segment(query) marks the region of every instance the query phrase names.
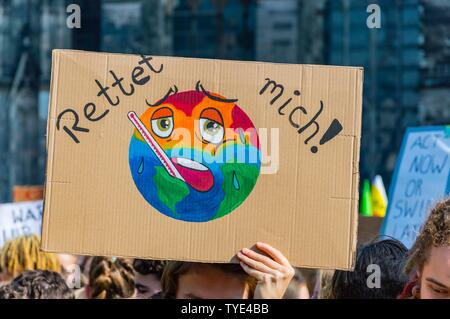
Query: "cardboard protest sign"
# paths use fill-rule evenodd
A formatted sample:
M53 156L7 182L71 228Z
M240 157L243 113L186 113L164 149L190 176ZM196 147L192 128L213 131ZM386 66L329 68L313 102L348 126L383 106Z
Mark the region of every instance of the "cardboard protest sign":
M256 241L266 242L280 249L295 266L351 269L356 242L359 151L363 75L362 68L281 64L115 54L54 50L48 128L48 148L42 244L44 251L209 262L229 262L240 248L252 246Z
M442 126L434 127L416 127L408 128L404 137L390 189L388 208L381 233L396 238L404 243L408 248L412 246L420 229L428 214L430 208L436 201L443 198L450 193L450 131L448 127Z
M5 242L20 236L35 234L40 235L41 231L42 213L42 200L37 201L14 203L0 204L0 249L4 244Z

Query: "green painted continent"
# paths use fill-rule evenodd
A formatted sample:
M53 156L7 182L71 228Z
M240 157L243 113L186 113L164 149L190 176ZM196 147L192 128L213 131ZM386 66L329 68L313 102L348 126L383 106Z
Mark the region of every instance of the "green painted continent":
M176 216L176 204L189 194L189 189L185 182L175 178L171 177L163 167L156 167L156 172L153 178L155 185L157 189L158 196L162 203L166 205Z
M226 165L222 165L220 168L224 177L222 188L224 192L224 198L216 214L213 219L224 216L237 207L245 200L252 190L259 175L259 167L251 164L235 163L227 163Z

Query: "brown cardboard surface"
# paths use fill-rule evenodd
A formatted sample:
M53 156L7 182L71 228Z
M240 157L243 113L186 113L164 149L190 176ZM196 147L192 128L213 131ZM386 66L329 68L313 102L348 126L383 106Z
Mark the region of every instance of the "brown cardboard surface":
M240 248L252 246L256 241L267 242L282 251L296 267L352 269L356 244L359 171L359 156L363 68L263 63L152 56L151 64L158 73L146 67L140 78L150 74L150 80L145 85L135 85L133 95L123 95L118 86L112 87L113 79L110 70L123 79L124 89L130 90L131 74L143 57L136 55L110 54L67 50L54 50L47 138L48 150L42 238L42 248L46 251L93 255L102 255L210 262L229 262ZM280 155L276 165L261 164L261 171L253 190L240 206L225 216L205 222L190 222L167 217L148 203L135 186L128 161L130 139L135 129L126 116L130 110L142 115L149 107L144 101L154 102L160 100L175 84L179 92L195 90L198 80L206 92L215 92L224 97L239 99L236 103L249 117L257 129L268 128L268 141L259 130L260 146ZM319 142L334 118L343 126L338 135L321 146ZM271 105L277 91L272 94L270 88L260 94L261 90L267 83L267 77L284 86L284 94ZM112 97L119 96L118 106L110 106L104 96L98 96L99 90L94 79L107 86ZM301 128L318 113L322 101L324 110L314 119L320 128L315 136L316 123L301 132L290 124L289 114L297 107L290 119ZM271 129L278 129L279 141L271 142ZM71 129L78 115L78 126L90 132ZM280 111L286 115L279 115L279 107L291 97L292 101ZM63 128L69 128L79 142L75 141ZM96 119L105 112L109 112L96 121L89 121L86 116ZM84 107L88 102L96 105L95 113L92 106ZM312 152L312 146L317 146L317 152ZM301 95L292 94L297 89ZM74 111L62 113L69 108Z

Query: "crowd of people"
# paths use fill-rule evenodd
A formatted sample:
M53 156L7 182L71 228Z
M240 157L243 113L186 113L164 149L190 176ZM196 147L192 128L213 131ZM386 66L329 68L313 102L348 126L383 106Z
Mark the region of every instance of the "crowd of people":
M35 236L18 237L8 242L0 250L0 299L121 299L130 298L153 299L208 299L212 298L255 299L346 299L351 298L382 299L435 299L450 298L450 197L436 204L431 210L412 248L408 250L400 241L390 238L377 238L358 247L354 271L298 269L294 268L280 251L266 243L256 243L257 250L241 249L237 254L240 263L230 264L211 264L203 263L115 258L92 256L75 256L42 252L39 248L39 238Z

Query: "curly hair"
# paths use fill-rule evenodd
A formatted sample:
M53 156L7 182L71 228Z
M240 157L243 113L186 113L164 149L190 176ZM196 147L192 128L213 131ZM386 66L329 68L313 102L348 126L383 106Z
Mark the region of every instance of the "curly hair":
M89 286L91 290L91 298L96 299L115 299L128 298L132 297L135 291L134 273L131 261L127 259L119 258L115 259L114 261L109 258L103 257L94 257L91 262L89 274Z
M161 279L164 268L167 264L167 261L161 260L152 260L134 259L133 263L133 267L135 271L142 275L145 275L154 274L160 279Z
M14 277L26 270L48 270L57 272L61 272L61 267L57 257L55 254L48 253L40 251L40 242L39 237L35 235L23 236L7 241L2 248L0 256L0 269L1 269L13 277Z
M428 261L432 247L446 247L450 246L450 197L439 202L433 207L418 236L414 244L409 253L408 259L405 268L405 273L410 274L416 270L421 270L426 262Z
M73 299L74 297L73 291L69 288L63 278L59 273L45 270L36 270L34 271L28 271L24 272L17 277L10 283L4 286L0 287L0 299Z

